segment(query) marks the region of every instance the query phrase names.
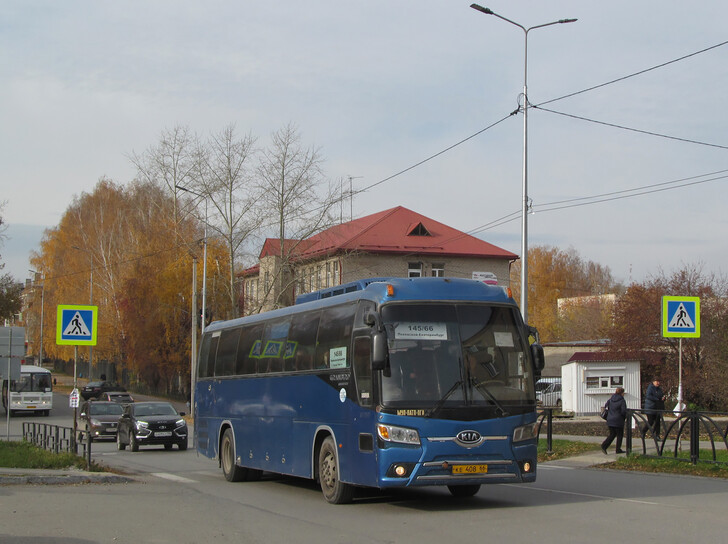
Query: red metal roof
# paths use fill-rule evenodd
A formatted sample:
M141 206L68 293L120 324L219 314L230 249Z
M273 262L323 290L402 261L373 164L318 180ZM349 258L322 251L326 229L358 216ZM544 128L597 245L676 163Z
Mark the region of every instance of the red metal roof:
M513 260L518 259L517 255L403 207L400 206L344 223L325 230L300 244L296 252L298 259L308 259L348 251L358 251L379 254L383 253L398 254L418 254ZM280 253L279 240L267 239L260 256L273 255Z
M567 362L620 362L626 359L616 359L614 356L604 352L575 352L572 356Z

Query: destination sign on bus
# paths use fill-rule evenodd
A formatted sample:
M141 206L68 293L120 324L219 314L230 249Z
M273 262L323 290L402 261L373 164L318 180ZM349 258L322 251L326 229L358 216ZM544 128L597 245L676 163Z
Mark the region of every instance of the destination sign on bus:
M399 322L395 329L395 339L400 340L448 340L447 327L445 323L424 322Z

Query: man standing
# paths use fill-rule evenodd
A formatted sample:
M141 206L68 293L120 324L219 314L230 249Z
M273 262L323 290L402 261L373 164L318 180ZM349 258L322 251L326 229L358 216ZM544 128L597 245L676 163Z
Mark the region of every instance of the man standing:
M647 418L648 428L652 429L657 439L660 439L660 422L665 405L666 396L660 386L660 382L659 378L654 378L652 382L647 389L644 406L647 413Z

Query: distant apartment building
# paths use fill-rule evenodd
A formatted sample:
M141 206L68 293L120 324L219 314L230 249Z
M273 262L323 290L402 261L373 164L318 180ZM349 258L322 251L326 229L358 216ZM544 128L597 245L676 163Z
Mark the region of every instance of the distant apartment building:
M263 245L258 263L239 274L243 283L243 310L246 315L292 304L297 295L370 277L441 277L478 278L494 274L499 285L509 286L510 265L519 256L503 249L403 207L399 206L331 227L305 240L293 240L267 239Z

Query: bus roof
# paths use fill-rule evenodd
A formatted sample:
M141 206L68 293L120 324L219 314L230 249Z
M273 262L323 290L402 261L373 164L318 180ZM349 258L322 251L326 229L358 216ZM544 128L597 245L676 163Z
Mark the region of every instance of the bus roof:
M229 321L212 322L204 331L211 332L228 328L232 325L253 323L319 308L324 308L348 302L360 300L369 300L379 304L397 301L476 301L516 305L515 301L510 297L507 289L501 286L495 286L471 279L430 277L424 278L373 278L369 280L359 280L351 284L362 284L363 288L323 298L310 297L314 300L294 304L296 305L244 317ZM393 294L388 294L389 286L393 288Z
M45 368L39 366L33 365L23 365L22 363L20 369L21 373L44 373L51 374L51 371Z

